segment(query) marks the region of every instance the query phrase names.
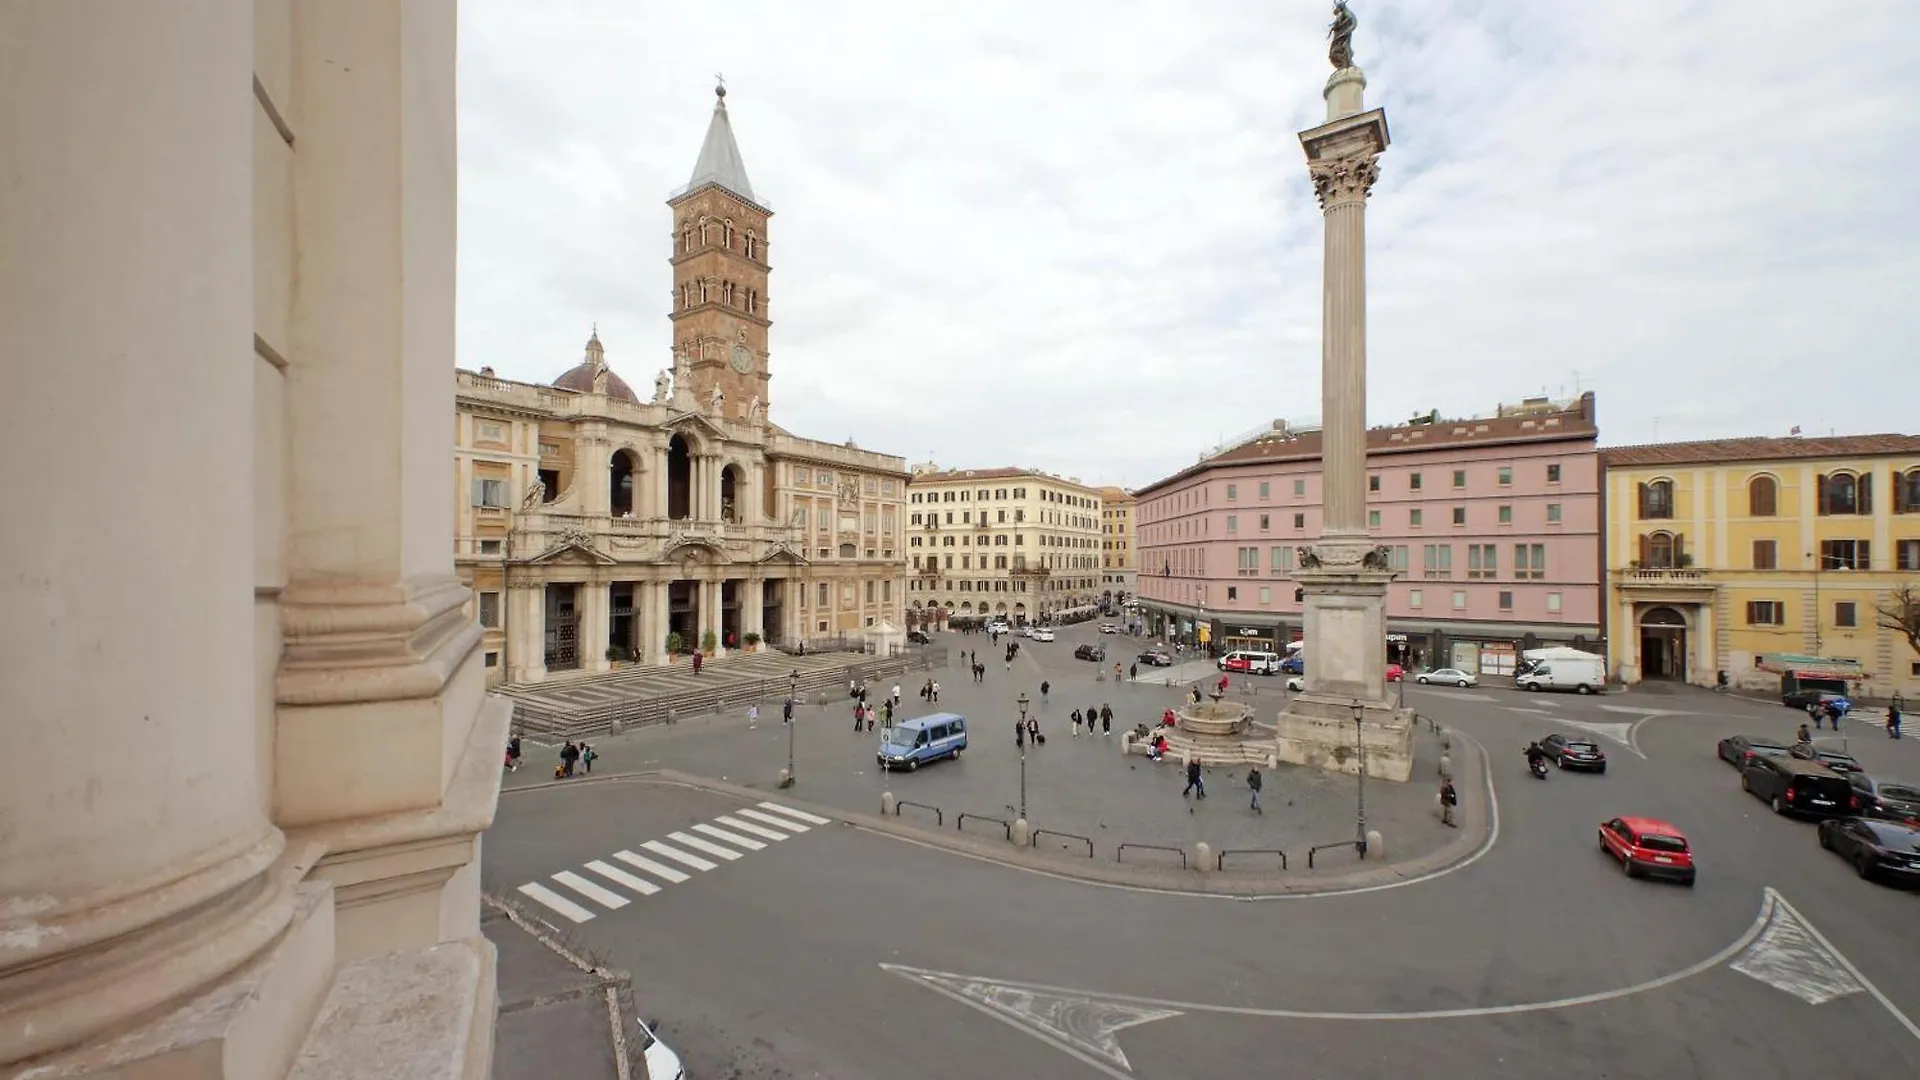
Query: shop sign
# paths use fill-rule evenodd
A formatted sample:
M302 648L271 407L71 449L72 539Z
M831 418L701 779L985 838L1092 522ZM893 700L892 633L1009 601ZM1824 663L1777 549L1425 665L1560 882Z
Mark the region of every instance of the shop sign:
M1264 629L1241 627L1236 630L1235 635L1243 637L1259 637L1268 636L1268 631Z

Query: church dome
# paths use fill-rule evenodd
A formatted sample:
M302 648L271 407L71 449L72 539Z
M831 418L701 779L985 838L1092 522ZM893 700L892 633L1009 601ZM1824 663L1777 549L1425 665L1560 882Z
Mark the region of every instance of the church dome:
M554 380L551 385L555 388L586 394L593 392L596 378L603 370L606 374L606 394L610 399L639 404L639 398L622 378L607 367L602 346L595 329L587 344L584 359Z

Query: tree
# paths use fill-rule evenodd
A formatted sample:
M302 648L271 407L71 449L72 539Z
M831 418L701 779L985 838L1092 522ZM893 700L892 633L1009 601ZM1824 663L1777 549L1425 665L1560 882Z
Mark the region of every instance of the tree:
M1876 608L1878 626L1903 635L1910 646L1916 653L1920 653L1920 588L1913 585L1903 585L1893 591L1887 601Z

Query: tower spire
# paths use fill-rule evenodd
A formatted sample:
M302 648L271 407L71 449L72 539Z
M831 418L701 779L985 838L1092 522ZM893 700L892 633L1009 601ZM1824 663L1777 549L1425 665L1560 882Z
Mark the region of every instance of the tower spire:
M689 191L711 183L751 202L758 202L753 193L741 155L733 134L726 106L726 90L723 77L716 75L716 102L709 126L688 186Z

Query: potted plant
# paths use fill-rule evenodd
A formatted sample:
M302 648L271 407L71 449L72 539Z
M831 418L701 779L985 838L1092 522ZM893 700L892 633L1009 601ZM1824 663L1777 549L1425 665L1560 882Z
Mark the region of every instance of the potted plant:
M623 663L628 660L628 655L626 650L620 646L609 646L606 651L606 659L610 662L617 665Z
M749 632L744 635L743 640L749 652L756 651L762 639L760 634L756 632Z
M683 640L679 632L670 632L665 638L665 648L670 663L682 652Z
M706 655L711 656L715 653L718 639L714 631L709 630L704 633L701 642L702 650Z
M1675 559L1677 568L1685 569L1693 567L1693 556L1689 553L1682 553Z

